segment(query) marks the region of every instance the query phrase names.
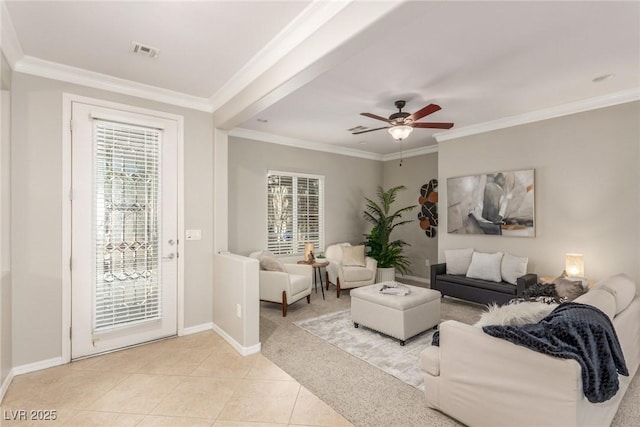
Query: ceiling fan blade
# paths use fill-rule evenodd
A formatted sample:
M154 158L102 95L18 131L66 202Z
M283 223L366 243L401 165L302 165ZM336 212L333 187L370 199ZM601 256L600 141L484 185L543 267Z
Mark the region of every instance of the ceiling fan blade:
M420 110L412 114L405 119L407 120L416 121L420 119L441 109L442 108L438 105L434 104L429 104Z
M370 113L361 113L361 115L386 122L389 123L389 120L386 118Z
M362 131L355 132L351 133L355 135L360 134L375 131L383 129L387 129L390 127L382 127L380 128L370 129Z
M435 122L430 122L432 123L427 122L415 123L415 122L410 125L416 128L424 128L445 129L449 129L455 125L453 123Z

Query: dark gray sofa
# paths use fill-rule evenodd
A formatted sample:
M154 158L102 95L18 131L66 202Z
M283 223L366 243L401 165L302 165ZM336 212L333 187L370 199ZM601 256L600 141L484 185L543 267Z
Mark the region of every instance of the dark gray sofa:
M471 278L461 275L450 275L446 274L446 263L441 263L431 266L431 288L439 291L445 296L449 296L475 302L485 304L494 303L501 305L506 303L513 298L521 296L526 288L537 283L537 275L530 273L516 279L516 285L506 282L495 282Z

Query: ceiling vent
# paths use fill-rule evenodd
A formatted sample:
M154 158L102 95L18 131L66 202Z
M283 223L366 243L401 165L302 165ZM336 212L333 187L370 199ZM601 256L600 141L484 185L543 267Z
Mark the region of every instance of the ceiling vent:
M159 49L134 41L131 45L131 52L148 57L153 58L157 58L159 54Z

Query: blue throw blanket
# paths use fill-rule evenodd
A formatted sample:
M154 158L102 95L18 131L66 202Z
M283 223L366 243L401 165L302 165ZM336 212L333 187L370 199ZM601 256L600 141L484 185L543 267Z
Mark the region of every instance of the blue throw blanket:
M617 335L608 316L593 306L569 302L560 305L538 323L521 326L486 326L482 328L485 333L531 349L538 352L561 358L577 360L581 367L583 389L585 397L591 402L595 403L607 401L615 395L619 388L618 373L625 376L629 375Z

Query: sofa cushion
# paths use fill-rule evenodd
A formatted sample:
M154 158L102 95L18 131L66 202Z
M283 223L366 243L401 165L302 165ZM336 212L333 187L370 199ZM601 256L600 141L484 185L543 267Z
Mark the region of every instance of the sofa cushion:
M610 277L598 283L593 289L602 289L607 291L613 295L616 303L616 315L627 308L635 296L636 294L636 285L630 277L624 274L619 274Z
M528 257L519 257L512 255L508 253L504 253L501 263L501 272L502 280L511 284L516 285L517 278L522 276L527 273Z
M517 291L517 287L505 282L496 282L470 278L464 276L448 275L438 275L438 282L447 282L464 285L471 287L480 288L503 293L515 295Z
M420 365L422 370L433 376L440 376L440 348L437 346L430 346L421 352L420 357Z
M466 275L471 262L472 257L474 250L473 248L467 248L465 249L453 249L445 250L446 274L462 275Z
M346 282L351 282L366 281L372 279L374 274L372 270L367 269L363 267L357 267L343 266L342 269L343 273L343 277Z
M600 288L601 289L592 289L574 300L575 303L587 304L596 307L605 313L611 319L613 319L616 313L616 303L615 298L612 293L604 289Z
M343 266L354 266L365 267L365 248L363 244L358 246L346 246L342 248L342 262L341 262Z
M494 254L488 253L474 252L472 256L472 260L466 275L467 277L472 278L481 279L489 281L500 282L502 281L501 268L501 263L503 256L503 252L492 253Z

